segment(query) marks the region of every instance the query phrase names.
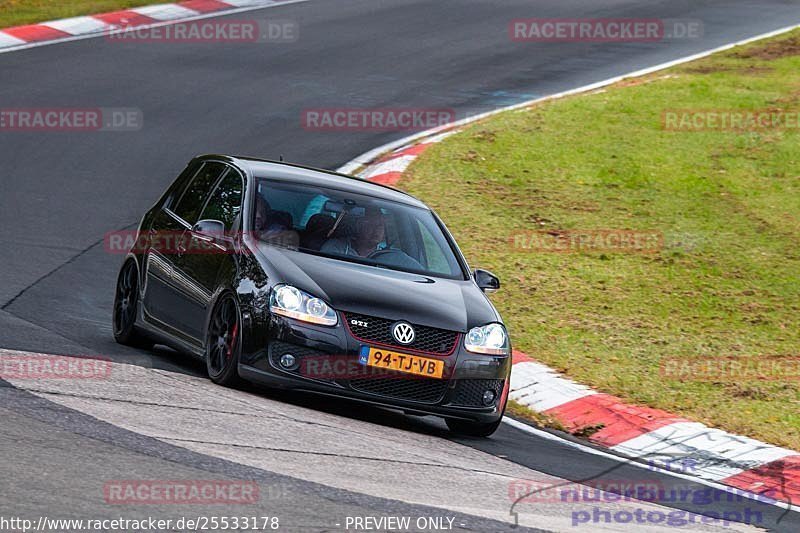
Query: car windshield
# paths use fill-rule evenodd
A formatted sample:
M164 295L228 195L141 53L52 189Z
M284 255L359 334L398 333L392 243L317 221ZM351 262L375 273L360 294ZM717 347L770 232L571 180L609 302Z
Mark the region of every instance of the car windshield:
M266 179L257 181L257 191L251 226L256 237L263 242L312 254L325 256L347 261L404 271L454 279L463 279L462 270L452 248L432 213L426 209L332 188Z

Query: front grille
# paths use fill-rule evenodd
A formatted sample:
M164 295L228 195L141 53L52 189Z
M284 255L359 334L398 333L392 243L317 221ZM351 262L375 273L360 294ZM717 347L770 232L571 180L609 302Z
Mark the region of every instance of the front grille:
M432 404L438 403L444 397L448 384L448 380L443 380L423 378L399 378L372 378L351 380L350 384L353 389L363 392L385 397L401 399Z
M494 390L496 398L499 398L505 381L501 379L464 379L457 381L455 393L452 403L456 405L471 407L486 407L482 401L483 393L488 390Z
M348 313L345 317L350 332L358 339L385 345L442 355L447 355L453 352L459 335L457 332L412 324L415 332L415 337L413 343L406 345L399 345L392 336L392 326L398 321L388 319Z

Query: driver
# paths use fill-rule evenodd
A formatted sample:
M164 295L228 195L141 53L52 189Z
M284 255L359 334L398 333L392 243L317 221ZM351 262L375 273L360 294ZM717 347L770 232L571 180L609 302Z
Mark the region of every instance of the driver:
M356 223L355 234L349 238L337 238L329 239L321 248L321 252L337 255L346 255L362 257L366 257L379 250L378 246L385 240L385 218L379 208L369 206L364 215Z

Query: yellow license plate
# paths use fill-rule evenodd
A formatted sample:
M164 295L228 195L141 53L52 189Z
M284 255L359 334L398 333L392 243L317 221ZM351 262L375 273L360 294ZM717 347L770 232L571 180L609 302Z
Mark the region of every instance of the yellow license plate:
M407 354L384 349L364 346L361 350L359 361L362 365L401 372L421 376L433 378L442 379L444 371L444 361Z

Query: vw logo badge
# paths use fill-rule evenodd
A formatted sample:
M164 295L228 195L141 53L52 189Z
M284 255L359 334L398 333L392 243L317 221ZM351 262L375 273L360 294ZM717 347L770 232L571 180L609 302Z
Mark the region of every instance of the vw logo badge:
M405 322L399 322L395 324L392 330L392 334L395 340L399 343L405 345L411 344L415 338L415 333L413 327L409 324Z

